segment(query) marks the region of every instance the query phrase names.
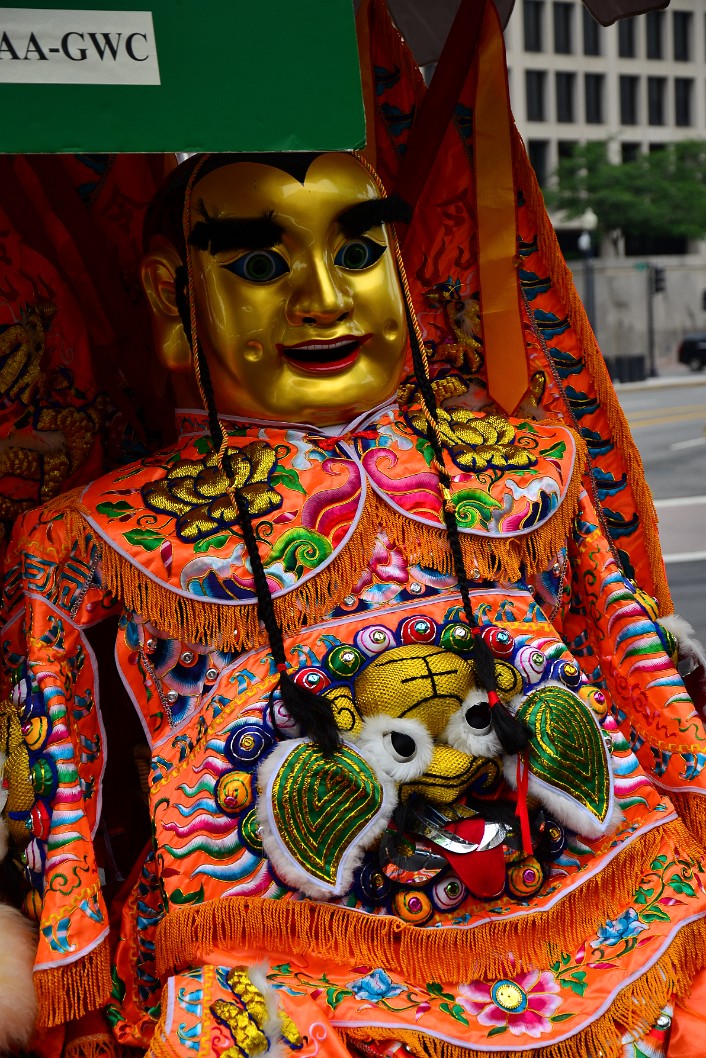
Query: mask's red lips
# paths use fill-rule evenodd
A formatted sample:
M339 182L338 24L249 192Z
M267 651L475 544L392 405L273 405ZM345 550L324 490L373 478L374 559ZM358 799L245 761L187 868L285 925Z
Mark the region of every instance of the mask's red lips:
M371 333L360 336L347 335L330 339L318 339L287 346L281 344L277 346L278 351L286 360L299 369L313 374L337 372L353 364L356 360L363 344L371 338Z

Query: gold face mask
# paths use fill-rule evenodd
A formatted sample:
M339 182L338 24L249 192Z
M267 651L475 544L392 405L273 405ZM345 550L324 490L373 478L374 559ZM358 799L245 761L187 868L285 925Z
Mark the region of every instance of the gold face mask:
M193 190L191 216L193 279L199 341L207 357L219 413L327 425L344 422L390 397L398 386L406 344L404 302L397 275L393 249L382 222L386 208L370 175L351 154L325 154L314 159L303 181L269 165L249 161L221 167L198 180Z

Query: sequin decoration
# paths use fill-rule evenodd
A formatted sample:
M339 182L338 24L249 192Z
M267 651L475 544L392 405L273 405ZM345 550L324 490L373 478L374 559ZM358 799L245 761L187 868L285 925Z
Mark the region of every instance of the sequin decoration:
M510 658L515 647L515 639L507 630L494 625L483 626L480 634L482 639L488 646L494 655L499 658Z
M545 655L535 647L528 645L519 648L514 657L514 665L521 673L525 686L529 687L537 683L541 680L545 670L547 662Z
M354 887L364 901L376 904L382 904L388 899L392 888L390 880L381 870L375 858L364 862L357 874Z
M550 678L557 680L561 682L570 689L575 690L581 685L581 671L579 667L575 662L564 659L560 659L552 663L550 671Z
M419 643L428 643L434 641L436 634L436 625L429 619L423 616L407 618L400 626L398 634L402 644Z
M461 880L455 875L448 875L433 886L431 893L431 898L435 909L441 912L447 912L454 909L460 905L466 897L468 892Z
M358 632L355 637L355 644L362 651L368 655L375 655L387 650L395 645L391 632L384 625L372 625Z
M261 724L253 723L246 723L238 726L231 733L225 743L225 754L231 763L237 767L248 770L256 765L261 756L273 746L274 740Z
M539 891L543 883L543 873L540 863L531 855L507 866L506 886L510 895L517 899L527 899Z
M464 653L471 650L473 642L473 634L470 628L467 624L457 623L453 623L446 626L443 630L440 637L440 646L451 651Z
M353 647L342 645L334 648L329 654L326 660L330 670L338 676L343 678L347 678L355 674L360 668L364 660L364 656L360 651Z
M219 780L216 788L215 799L219 808L228 815L237 815L252 802L252 776L249 772L241 771L228 771Z
M394 914L403 921L413 925L424 925L431 917L433 913L433 905L428 895L420 890L411 890L397 892L391 901Z
M259 830L259 824L255 810L253 809L246 814L240 821L239 830L240 837L243 844L249 851L258 856L263 856L263 845Z

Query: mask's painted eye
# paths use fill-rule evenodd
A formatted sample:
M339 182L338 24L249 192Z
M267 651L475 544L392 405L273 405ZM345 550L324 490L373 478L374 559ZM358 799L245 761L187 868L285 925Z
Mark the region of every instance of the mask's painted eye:
M335 265L350 270L363 270L376 263L385 251L385 247L364 236L349 240L342 245L335 257Z
M266 283L278 278L290 271L289 267L283 257L278 253L272 250L256 250L247 253L228 264L224 265L225 268L241 278L254 283Z

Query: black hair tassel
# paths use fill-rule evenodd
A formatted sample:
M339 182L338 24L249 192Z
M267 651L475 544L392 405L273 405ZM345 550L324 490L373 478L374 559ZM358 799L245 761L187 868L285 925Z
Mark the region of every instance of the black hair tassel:
M317 746L325 756L330 756L341 746L340 732L336 724L332 707L328 699L297 683L285 668L280 673L280 678L278 687L283 705L289 715ZM276 720L272 714L273 726L277 727Z
M479 627L472 608L469 585L455 512L450 496L451 479L444 467L443 454L439 437L429 422L426 435L433 449L442 492L442 511L446 527L457 581L467 622L474 632L473 659L478 684L487 692L492 727L505 752L510 756L525 749L531 736L529 728L521 721L516 718L498 697L494 655L479 633ZM436 419L438 411L435 394L426 370L410 307L407 306L408 327L414 370L423 402L431 416Z
M333 754L340 744L340 733L336 724L332 706L329 700L296 683L288 671L282 633L278 623L271 594L252 523L247 499L239 489L235 488L230 491L238 511L238 518L250 562L258 603L258 614L265 626L272 654L280 674L278 687L284 707L292 718L325 755ZM223 430L218 416L211 378L206 358L199 347L197 353L200 378L212 442L216 451L220 450L223 440Z

